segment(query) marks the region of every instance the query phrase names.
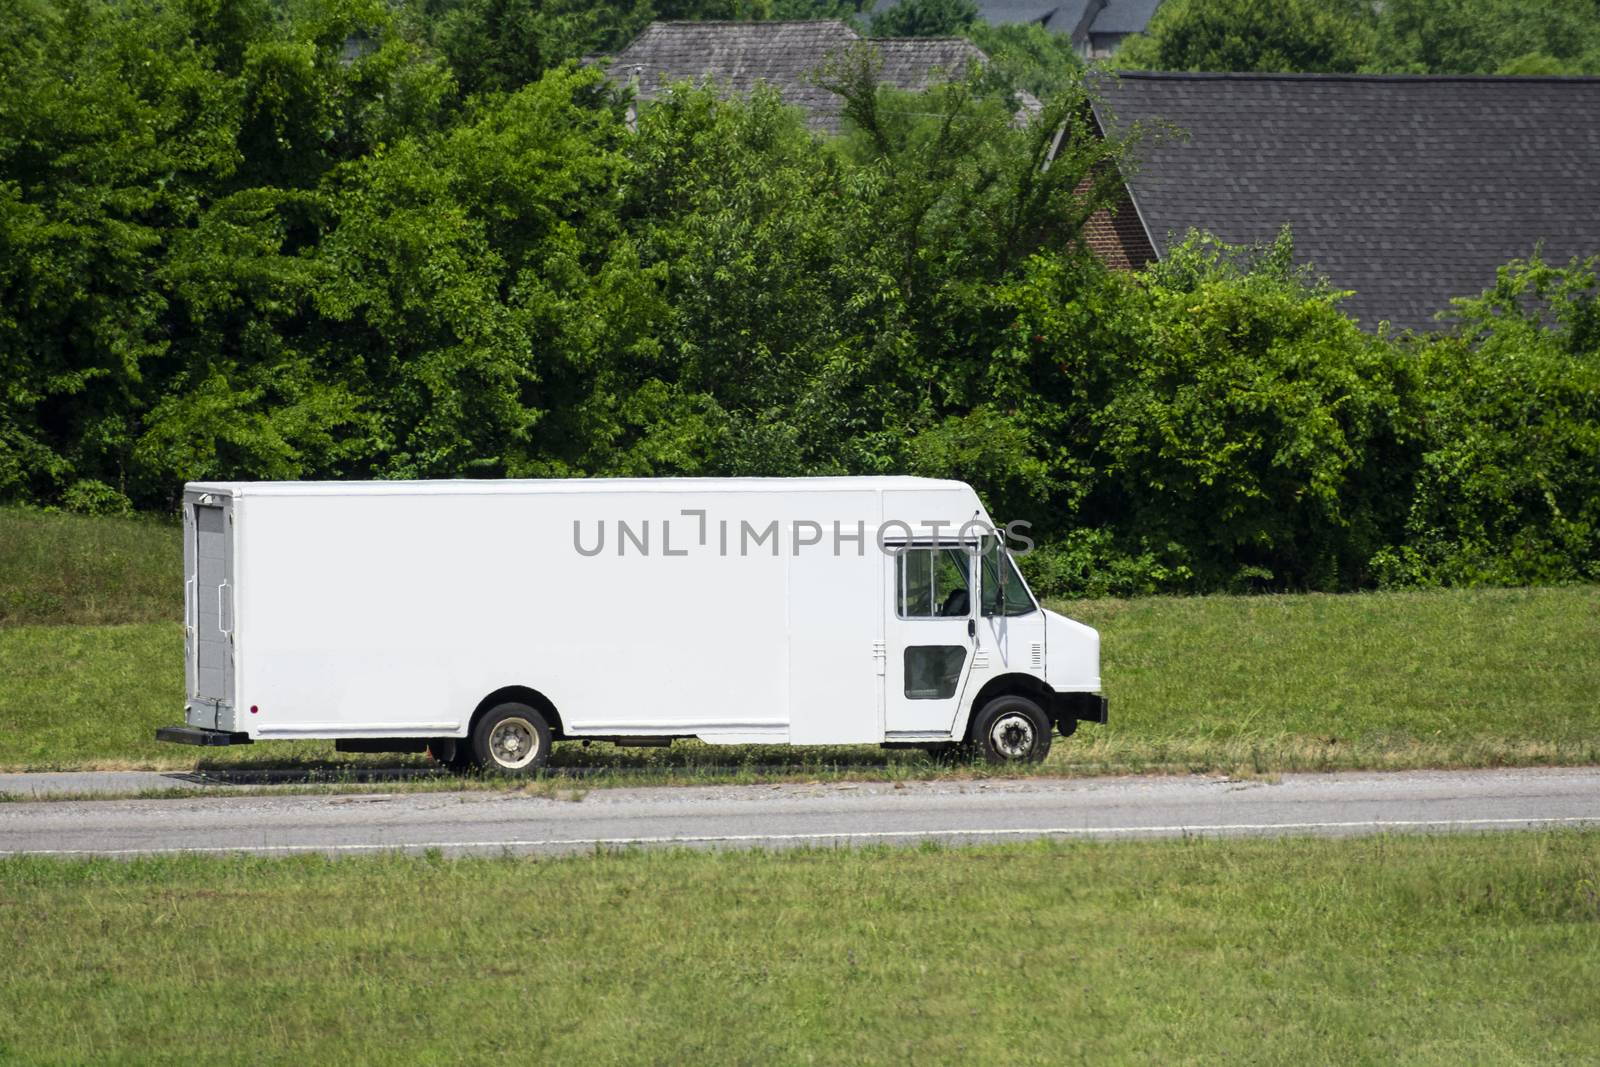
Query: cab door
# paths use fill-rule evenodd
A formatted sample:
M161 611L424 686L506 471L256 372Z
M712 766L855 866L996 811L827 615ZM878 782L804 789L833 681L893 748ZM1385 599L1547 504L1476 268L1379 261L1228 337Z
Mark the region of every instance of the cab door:
M972 666L977 632L971 573L972 554L959 545L912 542L899 547L893 555L893 566L885 567L885 740L915 742L949 737Z

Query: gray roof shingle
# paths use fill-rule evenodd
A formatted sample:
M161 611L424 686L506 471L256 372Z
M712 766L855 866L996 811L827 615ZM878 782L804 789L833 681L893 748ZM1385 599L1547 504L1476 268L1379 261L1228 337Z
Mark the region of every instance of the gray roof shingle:
M1082 45L1089 35L1125 35L1144 31L1162 0L975 0L980 21L993 26L1036 23L1056 33L1069 35L1075 45ZM869 11L877 16L895 6L897 0L876 0Z
M883 63L881 77L884 82L904 90L921 91L938 82L963 77L970 64L987 62L988 56L966 38L878 38L870 41L878 50Z
M656 99L667 85L680 80L708 81L732 94L748 93L762 82L780 91L786 103L804 108L812 127L835 133L840 125L841 99L814 83L814 72L831 58L864 39L843 20L728 22L654 22L612 59L607 76L622 84L637 76L640 99ZM961 77L971 62L986 62L987 55L965 38L870 38L882 58L881 82L903 90L920 91L941 80ZM1038 110L1038 101L1022 93L1024 111Z
M1090 27L1091 34L1124 34L1143 33L1162 0L1110 0L1095 17Z
M1600 253L1600 78L1206 74L1137 73L1102 82L1096 113L1103 128L1121 131L1137 120L1165 119L1188 134L1145 145L1128 187L1158 254L1193 226L1236 244L1270 240L1285 223L1292 226L1298 257L1311 262L1340 288L1356 290L1343 306L1367 326L1386 319L1399 328L1427 328L1452 297L1476 294L1494 283L1497 266L1530 254L1541 241L1547 261Z
M1006 25L1024 23L1038 23L1058 32L1073 32L1098 0L1069 0L1063 3L1046 0L978 0L979 18L990 25Z

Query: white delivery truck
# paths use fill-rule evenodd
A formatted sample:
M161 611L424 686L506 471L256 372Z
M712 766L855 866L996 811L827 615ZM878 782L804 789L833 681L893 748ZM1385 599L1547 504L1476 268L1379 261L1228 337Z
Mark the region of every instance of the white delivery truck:
M1106 722L1096 631L1037 605L974 491L962 482L900 477L863 478L191 483L184 491L186 723L156 732L165 741L214 746L273 740L334 739L343 751L427 751L449 764L523 774L543 765L561 738L656 746L691 737L715 744L873 744L935 748L970 742L992 761L1033 761L1049 752L1052 728L1068 736L1080 721Z

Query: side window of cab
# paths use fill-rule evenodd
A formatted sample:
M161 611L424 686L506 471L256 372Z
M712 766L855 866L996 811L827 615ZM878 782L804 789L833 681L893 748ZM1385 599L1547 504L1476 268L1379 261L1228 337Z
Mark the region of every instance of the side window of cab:
M964 617L970 614L970 554L957 546L910 545L896 552L897 582L897 612L902 619Z

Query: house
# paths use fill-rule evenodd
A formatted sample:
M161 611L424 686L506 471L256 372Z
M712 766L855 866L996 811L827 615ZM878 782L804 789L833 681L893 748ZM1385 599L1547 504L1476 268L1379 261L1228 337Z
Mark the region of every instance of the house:
M1033 23L1070 38L1077 53L1084 59L1100 59L1108 57L1126 36L1144 31L1162 0L1072 0L1066 3L1052 3L1047 0L976 0L979 18L992 26ZM876 11L893 4L888 0L882 0Z
M1122 133L1133 124L1172 123L1182 133L1153 139L1136 150L1123 210L1087 236L1107 261L1137 266L1159 257L1193 227L1234 243L1269 242L1286 223L1292 228L1297 254L1353 294L1342 306L1369 327L1386 320L1397 328L1427 329L1453 297L1477 294L1494 283L1496 267L1541 248L1549 262L1600 253L1600 78L1356 75L1126 73L1099 84L1095 115L1103 131Z
M921 91L942 80L961 77L972 62L987 62L986 54L965 38L864 38L843 20L747 22L711 21L654 22L610 60L607 77L620 84L634 84L639 100L653 100L675 81L709 82L731 93L746 93L762 82L778 90L786 103L803 108L813 129L837 133L841 125L842 100L816 83L815 74L831 58L866 40L874 46L882 62L881 83L910 91ZM1040 103L1029 94L1019 93L1023 112L1037 111Z

